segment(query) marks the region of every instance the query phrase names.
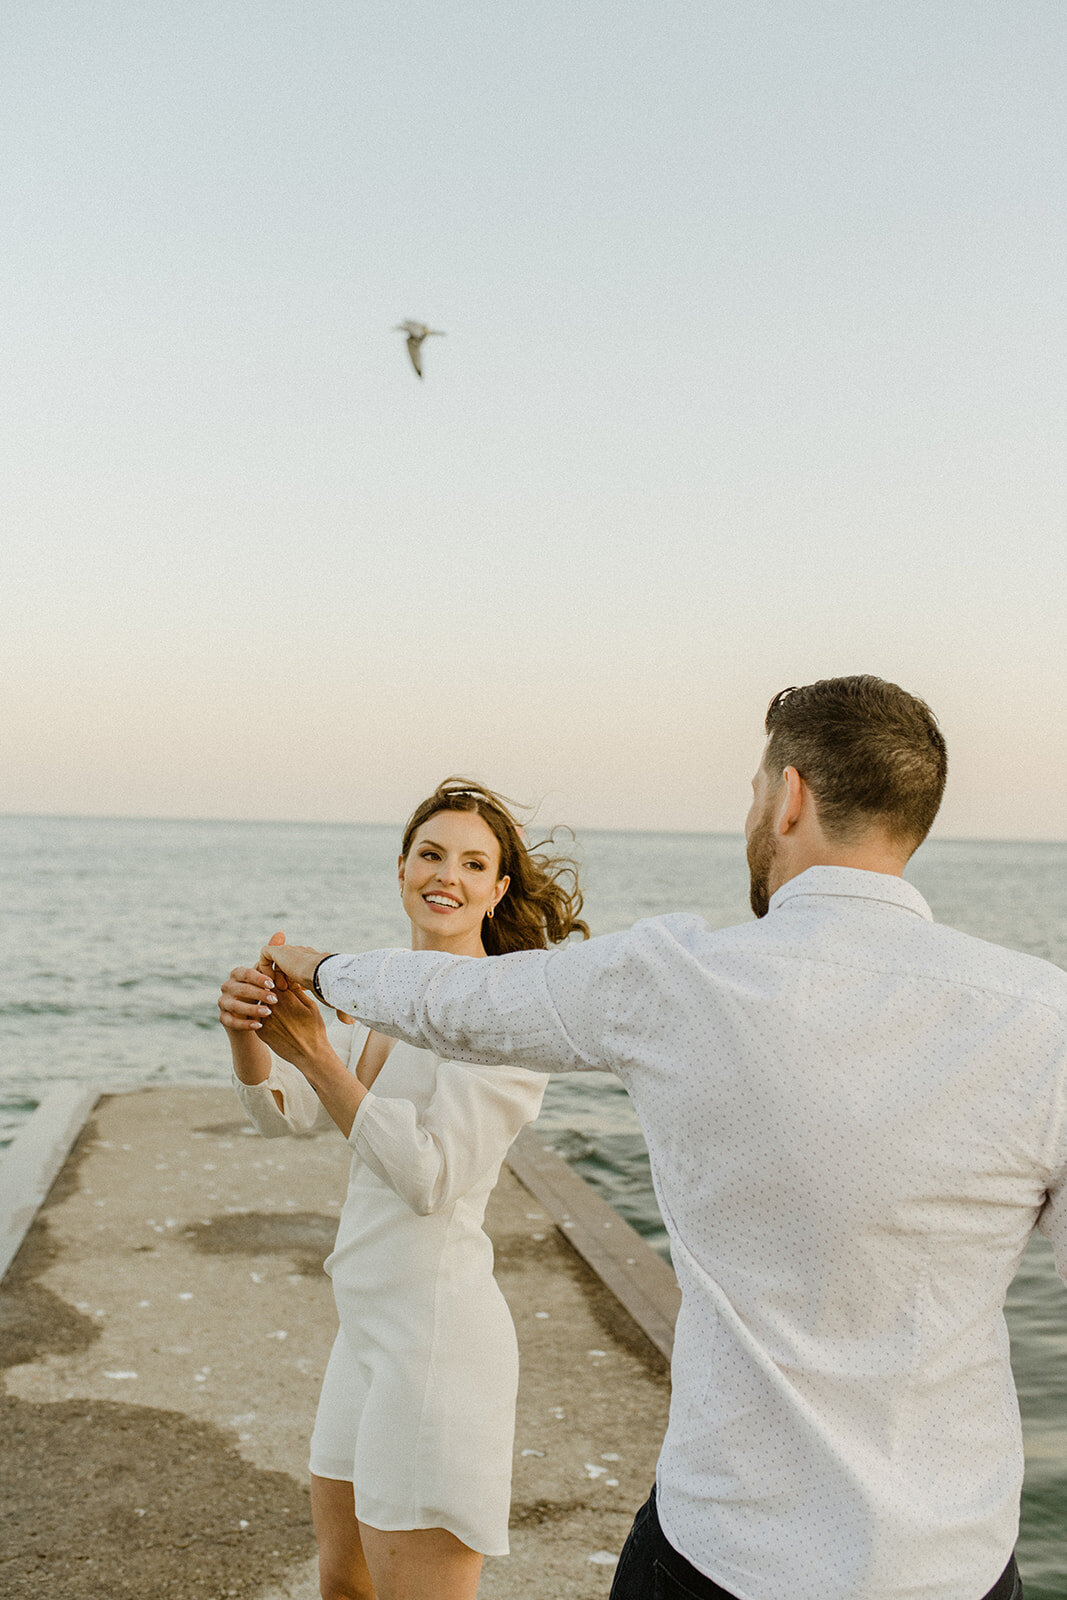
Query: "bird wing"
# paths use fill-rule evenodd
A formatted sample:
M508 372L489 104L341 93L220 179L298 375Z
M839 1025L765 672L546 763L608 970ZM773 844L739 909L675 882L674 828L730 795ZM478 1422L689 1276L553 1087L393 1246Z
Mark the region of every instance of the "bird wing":
M421 379L423 375L420 362L422 338L410 332L406 340L407 348L411 362L416 373Z

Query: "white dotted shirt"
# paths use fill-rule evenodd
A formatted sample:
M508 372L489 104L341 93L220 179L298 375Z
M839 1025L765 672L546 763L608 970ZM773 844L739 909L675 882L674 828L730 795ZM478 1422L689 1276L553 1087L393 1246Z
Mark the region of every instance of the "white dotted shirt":
M741 1600L980 1600L1006 1566L1016 1537L1023 1454L1002 1303L1035 1223L1050 1239L1067 1282L1067 973L936 924L920 894L898 877L815 866L776 892L764 920L713 932L696 915L667 915L583 944L480 960L395 951L332 958L319 972L329 1002L438 1055L552 1071L612 1069L631 1093L649 1145L653 1178L683 1296L676 1334L670 1423L658 1467L658 1509L666 1537L692 1564Z

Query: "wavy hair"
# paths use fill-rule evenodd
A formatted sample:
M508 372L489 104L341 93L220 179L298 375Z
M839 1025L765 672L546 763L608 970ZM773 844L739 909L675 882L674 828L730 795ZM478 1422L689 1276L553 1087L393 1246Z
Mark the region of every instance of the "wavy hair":
M401 854L406 859L418 829L433 816L445 811L473 813L483 818L501 847L499 875L510 877L509 888L496 906L494 916L483 918L481 936L487 954L494 955L520 950L538 949L563 942L574 932L589 938L588 926L580 917L583 902L576 861L553 850L544 854L545 846L555 846L555 831L533 848L528 847L506 799L478 783L458 777L448 777L414 810L404 829Z

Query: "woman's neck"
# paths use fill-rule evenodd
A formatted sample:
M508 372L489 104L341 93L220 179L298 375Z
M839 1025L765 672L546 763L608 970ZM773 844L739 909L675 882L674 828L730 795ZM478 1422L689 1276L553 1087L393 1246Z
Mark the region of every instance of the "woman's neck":
M419 929L412 925L412 951L433 951L455 955L474 957L484 957L486 953L480 935L475 933L457 940L451 940L436 936Z

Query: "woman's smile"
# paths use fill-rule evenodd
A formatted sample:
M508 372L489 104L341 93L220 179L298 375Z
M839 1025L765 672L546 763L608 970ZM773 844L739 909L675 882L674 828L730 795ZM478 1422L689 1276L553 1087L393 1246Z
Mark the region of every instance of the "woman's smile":
M450 911L460 909L462 903L458 899L438 892L434 891L423 895L424 901L436 910Z

